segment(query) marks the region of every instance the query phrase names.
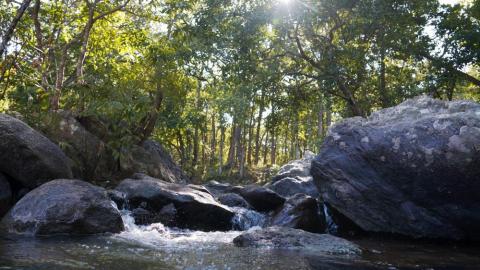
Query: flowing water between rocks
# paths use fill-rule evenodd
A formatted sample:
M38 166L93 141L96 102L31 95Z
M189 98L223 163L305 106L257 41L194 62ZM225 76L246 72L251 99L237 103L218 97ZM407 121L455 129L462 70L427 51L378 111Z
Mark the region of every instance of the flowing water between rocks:
M260 269L276 270L297 269L465 269L480 269L480 248L458 247L411 242L373 239L353 240L365 250L361 258L353 258L338 256L321 256L304 251L244 248L235 247L231 242L242 231L218 232L201 232L168 228L159 223L146 226L137 226L128 211L122 211L126 230L120 234L82 237L60 236L44 238L37 238L6 235L0 236L0 269L114 269L118 270L137 269ZM237 209L234 228L254 230L265 223L265 217L256 212Z

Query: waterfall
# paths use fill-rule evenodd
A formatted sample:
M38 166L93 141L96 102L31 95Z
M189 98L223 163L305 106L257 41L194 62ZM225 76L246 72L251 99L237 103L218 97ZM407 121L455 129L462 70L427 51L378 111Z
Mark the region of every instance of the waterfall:
M235 214L232 220L233 228L234 230L238 230L242 231L247 230L254 227L264 227L267 219L265 215L253 210L248 209L241 207L232 207L232 209L235 213Z
M323 206L322 208L325 216L327 228L327 229L326 233L335 235L337 232L338 227L333 220L333 219L330 213L329 212L328 206L324 203L321 205Z

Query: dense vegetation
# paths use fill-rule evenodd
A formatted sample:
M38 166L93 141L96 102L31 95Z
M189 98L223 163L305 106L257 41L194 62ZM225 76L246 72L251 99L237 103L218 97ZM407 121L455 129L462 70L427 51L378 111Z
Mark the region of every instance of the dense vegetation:
M114 149L125 149L150 137L162 142L189 173L199 178L213 178L234 174L243 176L266 167L300 157L306 150L317 151L328 127L334 121L343 117L365 116L375 110L397 104L409 97L425 94L444 99L466 98L480 101L480 1L467 1L454 5L442 5L436 0L330 0L314 1L292 0L51 0L6 1L0 2L0 111L19 112L33 125L51 113L60 110L69 110L78 115L99 117L111 123L109 145Z

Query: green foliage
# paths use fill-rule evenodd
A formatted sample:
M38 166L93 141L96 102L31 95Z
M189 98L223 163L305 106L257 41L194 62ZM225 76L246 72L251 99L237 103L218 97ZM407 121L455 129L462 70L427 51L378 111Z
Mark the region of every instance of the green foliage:
M435 0L353 0L291 1L287 4L276 0L250 0L228 1L223 0L167 1L144 0L126 1L34 1L18 25L6 53L0 57L0 111L18 111L33 123L52 110L69 110L82 117L93 116L108 122L108 146L119 160L148 135L163 143L190 174L200 179L221 179L249 177L260 181L268 176L259 167L269 168L299 157L307 150L318 151L329 126L342 118L357 115L365 116L373 111L400 103L407 98L425 94L445 99L461 98L479 100L480 18L480 1L453 5L441 5ZM14 1L5 1L0 4L0 33L4 33L19 4Z

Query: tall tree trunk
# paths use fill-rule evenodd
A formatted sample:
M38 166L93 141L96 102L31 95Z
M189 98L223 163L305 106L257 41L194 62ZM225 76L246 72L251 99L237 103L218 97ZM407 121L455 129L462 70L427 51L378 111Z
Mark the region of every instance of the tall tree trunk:
M267 158L268 158L268 154L269 146L268 148L269 137L269 133L267 129L265 132L266 133L265 136L264 148L263 155L263 164L265 167L268 163Z
M265 91L262 90L262 93L260 103L259 111L257 121L255 139L255 150L254 159L255 165L258 165L259 161L260 147L260 135L262 119L262 115L264 110L265 92Z
M183 137L179 128L176 130L177 134L177 139L179 147L180 153L180 163L182 168L185 168L186 162L187 164L186 154L185 143L184 145Z
M199 123L197 122L195 123L194 132L193 159L192 164L194 168L197 165L199 152ZM201 81L199 80L198 79L196 91L195 102L196 111L199 112L200 110L200 101L201 85Z
M324 108L323 101L321 98L319 102L318 118L317 131L317 135L319 142L323 139L324 133Z
M326 116L325 119L325 127L324 131L323 136L325 136L327 130L328 130L332 123L332 98L330 94L326 94L325 97L326 110L325 111Z
M239 152L239 158L238 156L239 162L239 175L241 179L245 176L245 164L246 160L247 136L247 132L245 132L246 128L244 123L242 130L243 130L243 134L240 140L241 143L239 144L240 146L238 150Z
M219 165L218 174L221 175L223 171L223 157L225 141L225 127L222 123L220 128L221 130L220 141L219 158Z
M342 93L346 99L348 109L349 109L350 116L364 116L364 113L362 109L355 99L353 94L345 85L342 81L337 81L337 85L338 85Z
M254 112L254 108L252 105L250 120L249 118L248 131L248 146L247 157L247 161L248 165L252 166L252 155L253 149L252 150L253 143L252 145L253 135L253 126Z
M139 144L142 143L149 138L152 134L155 128L156 123L158 119L163 99L163 91L158 83L157 87L157 91L156 91L152 106L149 113L140 121L141 126L137 127L136 133L140 139Z
M56 75L55 86L52 94L50 98L50 110L56 112L54 111L58 111L60 98L63 88L65 73L66 64L66 60L68 48L68 46L64 46L62 50L56 73Z
M226 163L228 167L232 167L234 166L235 156L236 142L235 137L237 128L236 127L236 117L234 116L232 123L230 138L230 141L228 154L227 159L227 163Z
M240 159L244 145L244 141L242 139L244 132L243 128L245 125L240 124L236 126L235 135L236 147L235 162L235 166L239 165Z
M385 49L383 45L384 44L381 44L380 53L380 79L379 92L381 100L382 106L384 108L390 107L390 103L386 88L386 72L385 53Z
M6 31L2 37L2 41L0 44L0 58L6 50L8 43L11 39L18 23L20 21L26 10L29 6L32 0L24 0L17 11L17 12L11 23L10 23Z
M217 136L216 132L216 124L215 119L216 121L216 117L215 113L212 113L211 122L211 133L210 152L210 164L212 167L215 163L216 151L216 143L217 145L216 136Z
M270 160L272 165L275 165L276 163L276 144L275 129L272 129L272 130L270 134L271 139L271 143L270 156L271 154Z

